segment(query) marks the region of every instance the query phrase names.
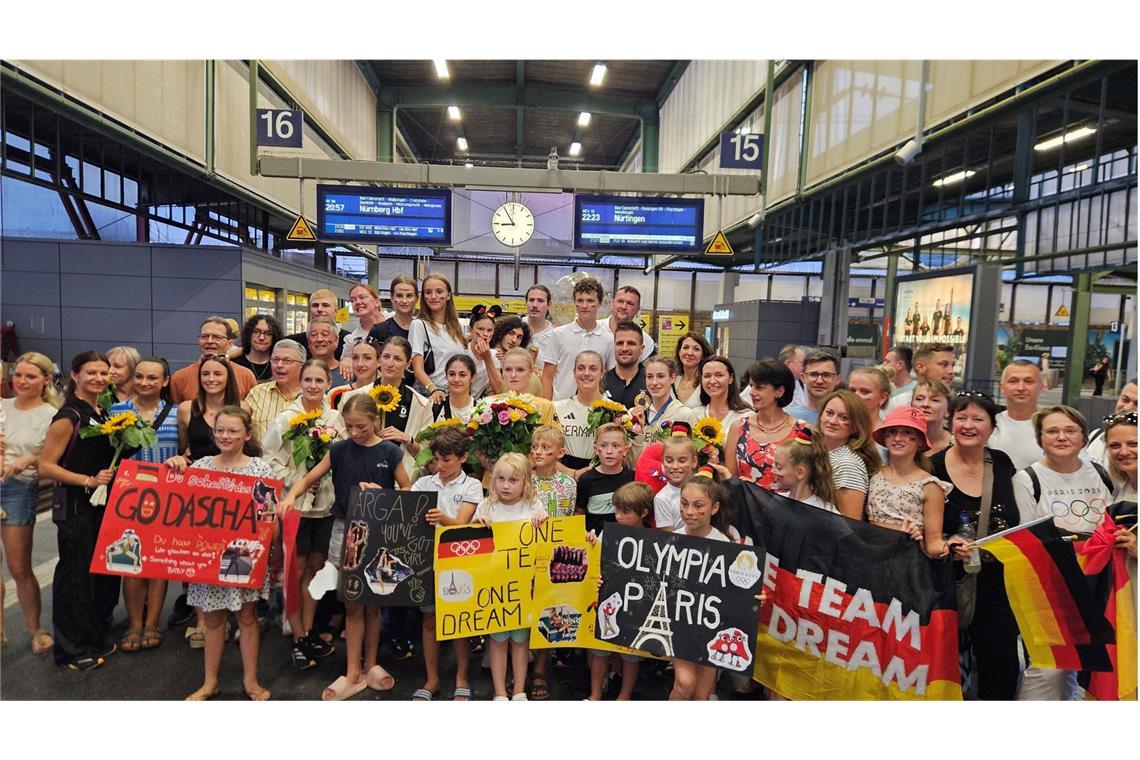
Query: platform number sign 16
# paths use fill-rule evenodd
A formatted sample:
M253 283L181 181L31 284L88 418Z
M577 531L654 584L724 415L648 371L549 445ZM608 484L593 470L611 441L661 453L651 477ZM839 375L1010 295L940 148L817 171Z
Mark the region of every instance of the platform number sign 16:
M726 132L721 135L720 146L720 168L742 168L759 170L763 168L763 142L764 136L760 134L743 134L735 132Z
M257 109L257 139L256 144L260 146L298 148L302 148L302 110Z

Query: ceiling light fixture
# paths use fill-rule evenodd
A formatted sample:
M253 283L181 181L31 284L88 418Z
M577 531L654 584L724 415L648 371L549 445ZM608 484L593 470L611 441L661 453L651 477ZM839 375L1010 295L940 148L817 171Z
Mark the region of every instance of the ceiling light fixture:
M587 112L580 112L577 123L579 127L585 127L589 125L592 117L591 113Z
M461 114L459 108L456 106L448 106L447 111L449 116L452 121L461 121Z
M1072 143L1083 139L1096 133L1097 129L1093 127L1085 126L1081 126L1059 135L1054 136L1039 143L1034 146L1035 151L1042 152L1057 148L1064 144Z
M594 65L590 78L589 84L596 87L601 85L607 71L607 67L605 63L599 62Z
M459 150L464 151L468 151L468 143L465 137L461 136L457 138L457 143Z
M1078 173L1089 169L1090 165L1087 163L1083 163L1078 165L1068 167L1064 169L1063 173Z
M436 74L439 79L449 79L449 72L447 62L445 59L433 59L433 64L435 68Z
M569 156L578 156L581 151L581 146L580 142L572 142L569 148Z
M977 172L973 170L963 170L933 181L932 185L935 187L942 187L958 183L970 177L974 176Z

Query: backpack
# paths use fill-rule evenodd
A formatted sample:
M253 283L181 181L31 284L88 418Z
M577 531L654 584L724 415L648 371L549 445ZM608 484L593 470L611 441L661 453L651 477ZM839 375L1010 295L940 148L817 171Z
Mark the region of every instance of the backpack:
M1033 498L1035 503L1040 501L1042 491L1039 478L1032 463L1024 469L1031 481L1033 492ZM1115 485L1108 473L1099 463L1095 462L1089 461L1110 493L1115 489Z

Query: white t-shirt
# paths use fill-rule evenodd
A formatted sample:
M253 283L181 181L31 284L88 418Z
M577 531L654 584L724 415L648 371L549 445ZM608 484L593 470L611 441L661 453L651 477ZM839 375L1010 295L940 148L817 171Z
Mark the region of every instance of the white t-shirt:
M1103 431L1094 431L1095 438L1092 438L1081 454L1081 458L1091 462L1095 462L1108 469L1109 461L1109 457L1106 444L1106 437Z
M700 398L701 389L699 383L688 398L680 398L679 388L682 377L678 376L674 383L674 392L685 406L695 409L701 405Z
M659 417L657 408L650 406L646 414L646 422L641 439L641 447L648 446L657 440L656 435L664 422L686 422L690 424L695 423L698 418L693 409L686 406L673 397Z
M9 465L22 456L33 454L38 458L42 452L48 429L57 409L47 402L29 410L16 409L14 397L0 400L4 418L3 430L5 434L6 448L3 460L5 466ZM24 470L14 476L18 480L27 483L35 483L38 479L38 472L34 462L32 467Z
M590 410L578 400L578 396L574 395L554 402L555 410L562 425L566 441L566 454L584 459L591 459L594 455L594 444L595 436L589 429L587 418Z
M539 361L539 357L541 353L548 345L553 334L554 326L552 322L546 322L546 327L540 332L536 333L532 332L529 343L527 347L531 353L535 368L540 366ZM529 321L524 319L525 322L529 328Z
M445 485L438 474L421 477L412 485L411 491L433 491L438 493L437 508L453 520L458 517L460 505L465 502L479 505L483 499L483 490L479 481L461 471L459 475Z
M917 383L917 380L910 388L906 390L900 389L892 395L884 411L888 413L895 408L904 407L911 407L914 387Z
M917 380L911 379L909 382L901 386L895 387L892 380L892 388L891 395L892 399L896 396L906 394L913 395L913 392L917 384Z
M835 505L825 502L818 496L814 494L800 503L803 503L827 511L838 514L839 512Z
M845 445L837 448L829 452L829 458L832 471L832 481L835 489L846 488L858 491L867 494L869 486L869 478L866 466L861 458Z
M488 496L479 503L472 519L489 518L490 522L507 522L529 520L538 515L547 515L546 505L537 498L531 501L521 499L514 504L508 505L502 504L493 496Z
M588 332L575 321L552 329L552 334L539 358L539 365L545 372L545 365L552 364L556 366L556 371L553 385L553 400L568 398L576 392L576 386L573 373L575 357L583 350L593 350L602 356L604 370L612 369L616 364L614 353L613 336L604 322L598 322L593 329Z
M723 425L725 436L727 436L729 429L733 423L748 416L752 412L749 410L734 410L730 409L725 417L721 421ZM710 414L706 405L702 405L695 408L694 412L698 419L708 416L714 416ZM735 442L730 442L726 440L724 445L727 447L731 445L735 445Z
M430 379L439 387L446 389L446 365L452 356L461 353L467 354L474 360L477 374L482 364L481 360L473 356L466 346L456 341L443 325L436 323L436 329L429 332L423 319L414 319L409 332L409 341L412 347L412 356L424 356L427 349L427 342L430 342L435 364L434 372L430 373Z
M1071 473L1058 473L1039 463L1031 465L1040 480L1040 500L1034 500L1032 481L1024 469L1015 474L1012 481L1020 516L1020 522L1025 523L1051 514L1058 529L1074 533L1092 533L1103 519L1107 506L1113 503L1112 490L1106 485L1091 463L1082 460L1080 469Z
M702 537L708 539L728 542L732 542L732 539L714 527L710 526L710 531L707 535ZM679 533L683 535L688 535L686 527L682 523L682 527L678 528L675 532Z
M1043 452L1036 442L1032 420L1012 420L1006 410L996 416L996 427L986 444L990 448L1000 450L1009 456L1016 469L1020 470L1043 457Z
M668 483L654 496L654 520L657 528L670 528L675 531L684 531L684 523L681 517L680 508L680 501L681 489L677 486Z

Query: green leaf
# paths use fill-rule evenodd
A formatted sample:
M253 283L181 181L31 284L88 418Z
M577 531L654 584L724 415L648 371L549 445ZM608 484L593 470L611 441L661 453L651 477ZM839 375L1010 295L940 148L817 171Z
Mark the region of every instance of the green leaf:
M431 451L427 446L423 446L415 458L415 462L418 467L424 467L428 462L432 460L433 455Z
M143 446L140 440L139 432L138 428L132 427L125 429L122 433L123 440L126 445L132 448L142 448Z
M310 456L310 439L307 437L299 437L293 441L293 449L292 451L294 464L299 465Z

